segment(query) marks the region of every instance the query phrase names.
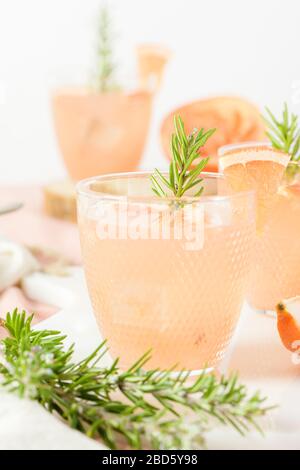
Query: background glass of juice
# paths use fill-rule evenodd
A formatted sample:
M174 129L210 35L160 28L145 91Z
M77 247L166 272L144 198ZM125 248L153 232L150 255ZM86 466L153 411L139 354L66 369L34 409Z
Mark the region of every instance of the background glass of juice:
M300 294L300 242L299 238L300 228L300 162L290 162L286 169L277 163L271 161L253 160L246 164L242 171L238 159L243 151L246 157L247 151L251 152L255 147L259 158L266 149L272 149L270 144L251 142L222 147L219 151L219 156L223 157L228 155L237 156L237 163L224 171L227 190L246 189L255 189L257 198L257 227L254 254L248 290L247 299L252 308L267 313L273 313L278 302Z
M120 357L121 368L129 366L148 350L152 349L152 357L146 368L169 368L177 364L178 371L182 368L193 371L213 367L221 360L235 328L244 298L250 267L255 230L255 192L249 191L229 196L217 195L224 179L217 174L203 174L204 195L195 199L188 196L179 202L171 197L159 198L151 192L150 173L132 173L103 176L82 181L78 185L78 217L85 274L93 308L102 336L107 338L112 358Z

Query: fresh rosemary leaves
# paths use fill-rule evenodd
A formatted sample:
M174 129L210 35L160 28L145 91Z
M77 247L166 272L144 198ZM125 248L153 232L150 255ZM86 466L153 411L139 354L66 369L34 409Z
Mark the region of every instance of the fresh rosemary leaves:
M116 66L114 61L113 44L113 36L111 28L111 21L109 12L107 7L103 6L100 11L97 50L97 61L93 79L93 87L96 92L106 93L118 89L115 80L115 74Z
M204 146L208 139L212 136L216 129L210 129L205 132L202 127L199 131L195 129L190 135L187 135L184 128L184 124L180 116L174 116L174 124L175 132L172 136L171 143L172 159L170 164L168 177L163 175L157 168L151 177L152 189L157 196L162 197L174 196L176 198L180 198L189 190L197 187L197 190L193 197L199 197L203 191L203 186L198 187L202 181L200 174L208 162L209 158L204 158L192 169L192 165L199 156L200 149Z
M287 105L285 102L281 120L278 120L270 110L266 107L267 116L263 117L265 123L267 127L267 135L270 140L273 147L286 153L291 156L291 161L300 161L300 128L298 124L298 116L289 112Z
M59 416L72 427L94 438L100 438L112 449L128 446L134 449L148 448L163 449L192 449L204 447L204 436L209 424L209 418L213 418L223 424L231 426L244 435L252 427L259 428L255 420L271 409L264 405L264 399L259 394L249 395L245 386L239 384L236 376L217 378L213 375L204 373L192 381L188 373L183 372L174 378L171 371L146 371L142 369L149 359L148 352L126 371L120 371L117 360L109 367L104 368L97 365L107 350L104 342L88 357L77 363L72 362L74 345L65 350L64 343L66 337L57 331L35 330L31 326L32 318L16 310L11 314L7 314L6 319L0 321L0 327L5 328L9 336L2 340L3 359L0 363L1 385L9 391L38 402L49 411ZM185 411L189 411L189 417L185 416Z

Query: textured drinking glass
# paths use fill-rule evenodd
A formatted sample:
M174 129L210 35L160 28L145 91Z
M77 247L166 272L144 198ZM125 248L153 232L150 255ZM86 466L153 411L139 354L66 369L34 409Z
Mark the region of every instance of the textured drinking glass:
M223 179L217 174L203 174L204 193L199 199L188 197L177 200L170 198L157 198L151 191L149 174L132 173L103 176L82 181L78 185L78 215L82 250L85 273L90 296L96 318L103 337L107 338L112 358L121 357L121 367L129 366L148 350L152 349L152 357L147 367L152 368L159 367L164 369L177 365L178 370L182 368L194 371L207 367L214 367L222 358L238 320L247 284L255 230L255 196L253 192L245 192L229 196L217 195L222 189Z
M54 123L58 142L65 165L71 178L76 181L97 174L120 171L132 171L137 168L141 158L148 131L151 114L152 100L152 94L146 91L139 91L131 93L92 93L82 88L64 88L56 91L52 99Z
M286 169L281 165L275 162L264 160L254 159L248 162L248 167L243 170L237 159L236 169L233 164L229 169L224 171L227 184L233 191L240 189L255 189L257 196L257 228L252 266L247 297L249 304L258 311L274 313L276 305L280 301L300 294L300 243L298 234L300 230L300 164L296 162L290 162ZM242 151L246 154L249 149L249 155L255 147L258 152L258 157L260 152L267 148L272 149L271 144L260 142L251 142L219 148L219 157L237 154Z
M274 311L278 301L300 295L300 242L299 238L300 230L300 164L292 161L288 166L279 189L270 206L262 232L257 234L255 245L254 261L249 286L248 301L253 308L264 311Z

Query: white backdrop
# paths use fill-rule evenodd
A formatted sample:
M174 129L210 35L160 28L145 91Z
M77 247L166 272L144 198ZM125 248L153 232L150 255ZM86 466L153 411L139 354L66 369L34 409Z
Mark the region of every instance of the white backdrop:
M207 95L231 93L247 97L262 105L266 104L279 111L284 100L293 103L294 110L300 111L297 95L300 88L299 52L300 36L300 1L294 0L111 0L111 5L118 37L117 54L126 76L133 63L135 45L140 42L160 42L168 46L173 52L173 58L168 67L163 86L157 99L151 129L142 167L164 166L165 162L161 152L158 136L159 125L163 116L175 106L187 100ZM53 131L49 97L54 85L83 81L87 78L92 67L97 19L100 0L0 0L0 182L22 182L43 181L62 177L65 171L59 155Z

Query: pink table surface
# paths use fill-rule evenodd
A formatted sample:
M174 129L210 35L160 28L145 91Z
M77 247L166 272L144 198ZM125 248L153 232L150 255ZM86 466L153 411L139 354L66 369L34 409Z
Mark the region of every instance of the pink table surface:
M43 194L42 189L39 185L24 186L9 185L0 187L0 205L12 202L23 202L24 207L16 212L1 216L0 221L0 236L28 245L34 245L52 249L59 252L76 264L80 264L81 260L78 230L76 225L69 222L59 220L46 215L43 209Z

